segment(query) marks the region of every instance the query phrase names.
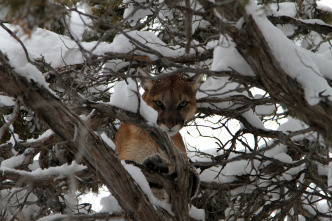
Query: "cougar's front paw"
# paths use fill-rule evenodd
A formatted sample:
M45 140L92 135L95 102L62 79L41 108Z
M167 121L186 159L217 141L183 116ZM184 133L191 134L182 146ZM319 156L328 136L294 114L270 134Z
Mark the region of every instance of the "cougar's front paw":
M169 172L168 165L165 159L164 159L158 154L148 156L143 162L143 165L147 166L150 169L154 171L157 171L161 173L167 173Z

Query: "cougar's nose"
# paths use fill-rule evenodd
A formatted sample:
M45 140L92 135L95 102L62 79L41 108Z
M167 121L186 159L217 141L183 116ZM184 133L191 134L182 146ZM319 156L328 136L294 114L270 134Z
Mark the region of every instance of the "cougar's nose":
M165 122L164 124L167 128L171 129L178 124L175 122Z
M179 125L181 128L183 126L184 122L185 121L166 121L168 122L163 122L166 127L170 129L171 129L176 126Z

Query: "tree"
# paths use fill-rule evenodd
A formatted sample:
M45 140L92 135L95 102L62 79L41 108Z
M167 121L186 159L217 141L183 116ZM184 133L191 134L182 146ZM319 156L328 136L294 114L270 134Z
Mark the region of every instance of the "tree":
M1 0L0 5L0 112L0 163L0 216L2 220L105 220L114 219L159 220L329 220L332 216L331 202L332 176L330 149L332 139L331 76L331 12L321 2L313 0L291 1L205 1L143 1L93 0L81 1ZM188 153L191 159L190 165L179 156L178 151L167 135L145 117L127 96L141 97L138 91L140 79L134 74L138 66L149 70L156 79L175 74L204 74L205 78L197 95L198 107L196 117L189 122L183 134L188 142ZM134 162L120 162L114 151L113 139L120 122L128 122L144 129L166 153L174 164L177 175L158 173ZM90 202L78 199L88 192L98 192L104 185L112 195L103 199L103 211L92 211ZM145 177L152 179L163 186L170 195L170 203L160 202L154 198ZM192 200L187 192L190 187L189 166L195 167L201 179L198 195ZM114 85L121 81L128 83L130 77L134 85L115 90ZM124 98L121 103L111 99L116 95Z

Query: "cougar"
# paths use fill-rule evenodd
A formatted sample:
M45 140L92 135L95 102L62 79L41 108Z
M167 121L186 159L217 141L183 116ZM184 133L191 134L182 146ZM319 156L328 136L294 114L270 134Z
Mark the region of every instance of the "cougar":
M162 130L166 132L177 147L184 155L187 160L186 149L182 137L179 132L184 125L186 121L193 117L196 111L196 95L201 79L201 75L197 75L191 78L187 78L179 75L174 75L156 80L151 80L151 76L146 70L139 68L136 73L142 77L141 85L145 91L141 98L158 113L157 123ZM122 123L115 136L116 152L118 156L121 160L129 160L144 164L149 167L156 169L161 172L168 172L168 167L163 166L159 167L157 164L162 165L162 162L169 162L165 154L145 131L138 127L127 123ZM161 200L168 197L158 196L154 191L154 195Z

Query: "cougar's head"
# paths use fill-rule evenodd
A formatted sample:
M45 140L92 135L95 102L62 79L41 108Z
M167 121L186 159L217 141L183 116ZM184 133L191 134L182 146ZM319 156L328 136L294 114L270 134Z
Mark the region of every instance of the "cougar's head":
M202 75L197 75L191 78L186 78L179 75L173 75L169 77L156 80L148 79L152 76L148 72L142 69L137 69L138 74L145 78L141 79L141 84L145 91L142 97L146 103L158 112L158 117L157 122L161 129L168 133L169 136L173 136L178 133L186 121L193 117L196 111L196 94Z

